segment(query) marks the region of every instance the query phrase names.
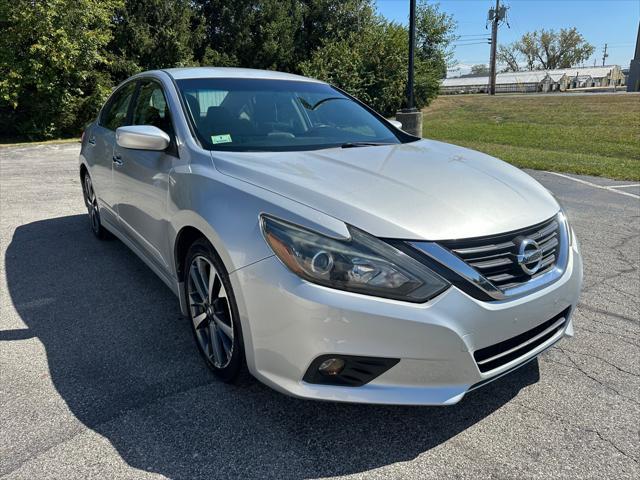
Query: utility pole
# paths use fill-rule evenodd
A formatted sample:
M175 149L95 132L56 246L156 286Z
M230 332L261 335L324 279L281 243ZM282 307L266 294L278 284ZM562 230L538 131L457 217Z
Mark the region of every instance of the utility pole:
M496 63L497 41L498 26L499 18L500 0L496 0L496 5L495 10L490 10L489 14L489 18L492 22L491 41L490 68L490 74L489 95L495 95L496 71Z
M506 20L508 7L500 4L500 0L496 0L496 4L495 9L492 8L489 10L487 22L492 22L491 45L490 68L489 93L491 95L495 95L496 72L497 48L497 39L498 27L503 20L509 26L508 22Z
M396 120L402 123L402 129L408 133L418 137L422 136L422 112L415 108L414 87L414 68L415 34L416 0L410 0L409 29L409 48L407 86L406 90L407 100L406 108L402 109L396 113Z
M415 110L414 91L414 67L415 33L416 0L410 0L409 38L409 47L408 70L407 93L407 110Z
M602 66L605 66L605 62L607 57L608 57L607 50L608 45L609 44L605 43L603 55L602 60Z
M634 58L631 60L630 65L629 74L627 82L627 92L640 91L640 23L639 21L638 30Z

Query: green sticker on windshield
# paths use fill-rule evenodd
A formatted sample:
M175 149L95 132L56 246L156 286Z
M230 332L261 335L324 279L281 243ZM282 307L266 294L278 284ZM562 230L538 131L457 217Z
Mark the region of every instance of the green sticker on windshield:
M232 139L230 134L223 134L221 135L212 135L211 138L211 142L214 144L228 143L232 142Z

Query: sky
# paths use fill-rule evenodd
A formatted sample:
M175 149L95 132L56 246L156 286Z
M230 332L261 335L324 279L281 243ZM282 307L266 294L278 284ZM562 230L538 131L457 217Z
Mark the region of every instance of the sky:
M596 47L593 55L584 65L592 66L595 58L598 65L602 64L604 44L608 44L606 64L617 64L627 69L634 53L640 17L640 0L500 0L509 7L508 20L510 28L505 25L501 26L498 33L498 45L516 41L525 33L543 28L552 29L570 28L575 26L588 42ZM490 7L495 5L495 0L448 0L432 1L428 3L439 3L441 10L453 16L458 23L456 34L461 37L456 41L455 58L458 64L455 70L449 70L448 77L467 73L473 64L488 64L491 46L483 42L483 38L490 37L490 29L485 29L487 14ZM378 12L388 19L405 24L408 23L409 0L376 0Z

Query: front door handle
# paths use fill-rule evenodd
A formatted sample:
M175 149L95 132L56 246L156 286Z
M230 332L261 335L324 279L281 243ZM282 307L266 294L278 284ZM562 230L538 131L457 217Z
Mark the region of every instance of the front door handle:
M112 157L112 162L117 166L121 166L123 165L123 161L120 155L114 154Z

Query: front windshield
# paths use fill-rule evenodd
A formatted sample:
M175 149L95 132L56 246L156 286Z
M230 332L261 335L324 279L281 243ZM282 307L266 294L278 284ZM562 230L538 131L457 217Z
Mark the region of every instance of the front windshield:
M402 143L402 134L394 132L395 128L386 125L367 110L329 85L313 82L281 80L210 78L178 80L178 87L202 145L209 150L253 151L309 150L345 146L388 144Z

